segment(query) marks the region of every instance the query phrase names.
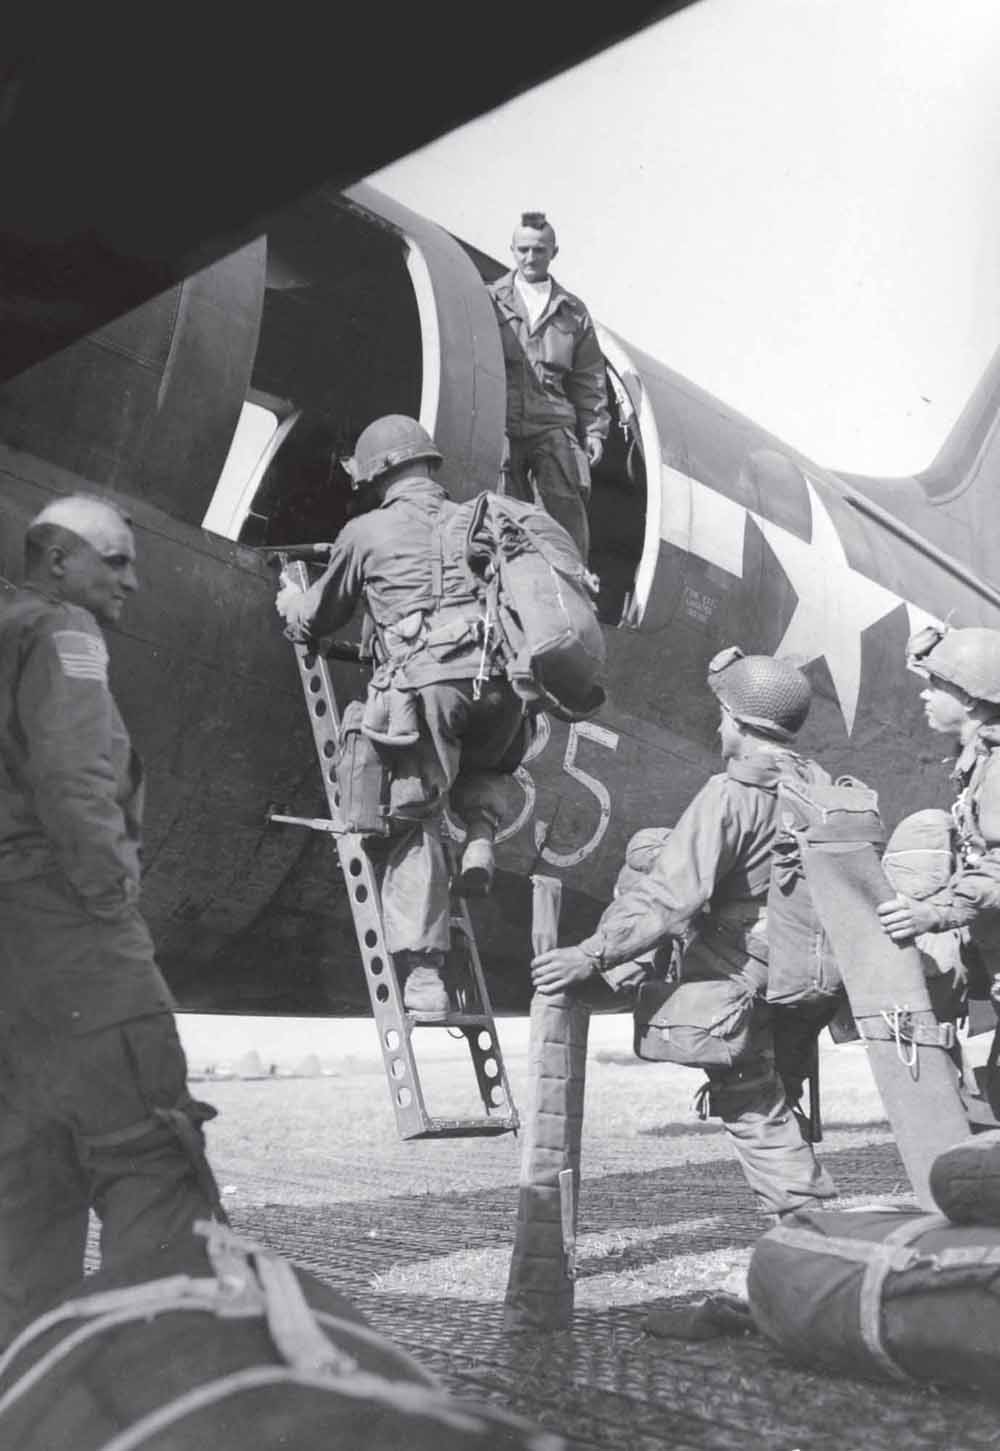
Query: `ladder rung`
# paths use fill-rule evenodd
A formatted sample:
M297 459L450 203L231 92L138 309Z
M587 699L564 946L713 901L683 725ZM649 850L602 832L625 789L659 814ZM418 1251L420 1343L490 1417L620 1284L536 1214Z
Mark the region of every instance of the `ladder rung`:
M518 1125L516 1118L507 1117L494 1119L445 1120L429 1119L426 1127L416 1133L404 1135L409 1140L420 1139L499 1135L517 1131Z
M415 1026L430 1027L480 1027L492 1030L493 1020L489 1016L481 1014L449 1013L443 1016L425 1016L417 1012L406 1010L405 1018Z

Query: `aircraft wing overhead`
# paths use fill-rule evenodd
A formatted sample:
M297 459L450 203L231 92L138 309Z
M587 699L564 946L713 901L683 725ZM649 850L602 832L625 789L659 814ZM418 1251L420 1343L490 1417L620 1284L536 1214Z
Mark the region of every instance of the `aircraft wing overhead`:
M508 38L517 20L498 12L492 36L477 6L405 5L383 2L338 9L331 34L313 34L316 11L284 7L276 23L251 21L246 11L212 12L215 26L153 25L144 6L60 7L56 16L40 5L5 14L5 53L0 69L0 309L5 336L0 379L17 373L233 250L264 230L266 216L323 181L342 187L685 5L691 0L626 0L614 8L538 9L531 16L531 45L516 45Z

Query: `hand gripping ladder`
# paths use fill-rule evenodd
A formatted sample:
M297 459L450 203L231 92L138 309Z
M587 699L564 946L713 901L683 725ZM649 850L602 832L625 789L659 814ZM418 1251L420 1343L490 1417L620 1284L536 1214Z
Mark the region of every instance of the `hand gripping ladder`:
M401 1139L443 1138L516 1132L519 1121L509 1087L469 911L464 899L453 895L451 917L453 951L460 949L463 958L459 1010L429 1021L406 1010L393 959L386 949L378 881L362 835L346 830L335 773L340 716L327 660L302 645L294 646L326 795L330 818L308 819L271 814L272 821L301 825L331 834L348 894L397 1126ZM440 1119L431 1117L426 1108L411 1038L416 1026L458 1029L467 1041L485 1114L482 1118ZM304 589L310 584L305 564L277 551L286 577ZM454 845L445 845L454 881L456 874Z

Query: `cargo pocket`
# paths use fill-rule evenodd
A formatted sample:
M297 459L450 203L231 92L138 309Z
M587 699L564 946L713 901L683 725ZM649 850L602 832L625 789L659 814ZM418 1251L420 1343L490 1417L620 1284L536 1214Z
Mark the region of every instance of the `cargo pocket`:
M390 771L383 754L364 729L366 703L352 700L343 711L333 767L343 823L347 830L363 835L386 834L389 828L388 813Z
M667 1061L687 1066L728 1067L746 1055L753 1027L755 998L743 982L731 978L709 981L690 981L673 984L655 981L644 983L639 989L634 1012L634 1051L637 1057L650 1061Z

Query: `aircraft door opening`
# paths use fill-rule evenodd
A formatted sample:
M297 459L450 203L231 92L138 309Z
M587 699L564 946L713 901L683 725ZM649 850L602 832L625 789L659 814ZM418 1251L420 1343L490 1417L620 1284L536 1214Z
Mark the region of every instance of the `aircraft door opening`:
M652 412L640 376L617 338L597 323L598 337L605 357L612 425L602 460L593 470L590 506L591 544L590 567L601 579L598 613L604 623L626 628L639 626L647 599L658 548L659 495L658 478L659 441ZM652 568L648 563L652 537Z
M337 460L352 452L358 435L375 416L395 412L420 415L423 391L424 347L420 314L403 238L346 207L337 195L319 191L273 219L268 229L266 287L258 348L240 422L227 463L203 526L252 546L334 539L353 510L350 479Z

